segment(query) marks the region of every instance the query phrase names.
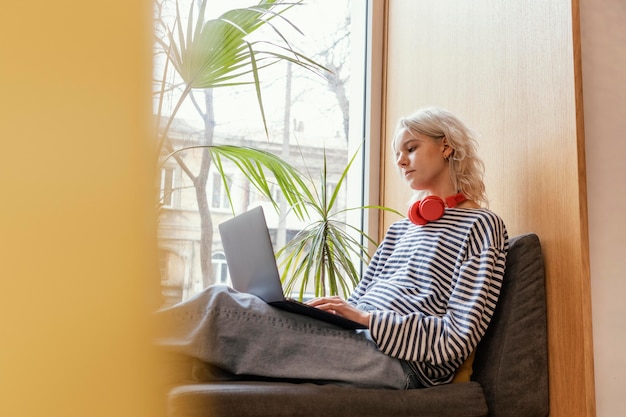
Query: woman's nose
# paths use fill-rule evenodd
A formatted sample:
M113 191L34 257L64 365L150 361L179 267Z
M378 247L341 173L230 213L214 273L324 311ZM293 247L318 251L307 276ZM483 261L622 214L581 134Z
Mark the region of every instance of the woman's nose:
M406 157L401 153L397 155L396 160L397 165L401 167L405 166L407 163Z

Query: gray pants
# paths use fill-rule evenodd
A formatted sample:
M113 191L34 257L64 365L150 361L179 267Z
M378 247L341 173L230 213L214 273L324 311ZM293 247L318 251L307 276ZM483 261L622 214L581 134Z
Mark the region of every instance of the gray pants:
M401 361L380 352L367 330L344 330L317 320L276 309L254 296L237 292L225 286L213 286L194 297L177 305L156 312L161 334L157 341L159 346L173 352L191 357L232 374L344 384L367 387L404 389L412 387L412 378Z

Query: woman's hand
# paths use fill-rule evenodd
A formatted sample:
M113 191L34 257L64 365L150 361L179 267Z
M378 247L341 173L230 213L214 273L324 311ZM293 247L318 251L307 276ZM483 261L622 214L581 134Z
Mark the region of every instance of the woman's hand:
M348 302L337 296L331 296L327 297L316 298L307 302L307 304L328 312L339 315L346 318L369 327L370 314L357 309L350 304Z

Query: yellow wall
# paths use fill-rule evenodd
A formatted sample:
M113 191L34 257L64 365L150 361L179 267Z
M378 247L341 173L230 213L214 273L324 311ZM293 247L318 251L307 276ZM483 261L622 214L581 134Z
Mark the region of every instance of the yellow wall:
M389 140L398 118L424 105L439 105L452 110L482 134L480 151L486 162L486 185L492 209L504 218L511 236L526 232L536 232L541 239L546 263L550 365L551 416L594 416L595 410L587 221L584 141L577 4L569 0L509 2L494 0L479 0L470 2L415 0L388 0L388 8L383 137ZM398 177L390 153L384 156L382 193L383 204L404 210L409 191ZM384 227L397 218L386 214L383 223ZM389 141L383 149L389 151Z
M582 0L580 4L581 14L582 58L586 146L591 270L597 413L599 417L626 416L626 404L622 380L626 372L626 357L624 353L626 342L626 305L624 301L626 286L624 275L626 268L626 192L626 80L626 3L622 0Z
M152 168L149 140L151 57L151 1L114 0L103 2L53 1L15 1L3 3L0 30L0 136L2 144L0 226L0 416L133 417L158 415L151 386L148 314L157 277L153 252L156 247L152 211Z

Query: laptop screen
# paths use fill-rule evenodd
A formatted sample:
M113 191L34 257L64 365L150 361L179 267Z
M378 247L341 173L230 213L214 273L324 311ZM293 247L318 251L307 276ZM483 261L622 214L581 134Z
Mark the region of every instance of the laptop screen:
M284 300L284 295L268 228L262 207L258 206L220 224L219 229L233 288L238 291L253 294L269 303Z

